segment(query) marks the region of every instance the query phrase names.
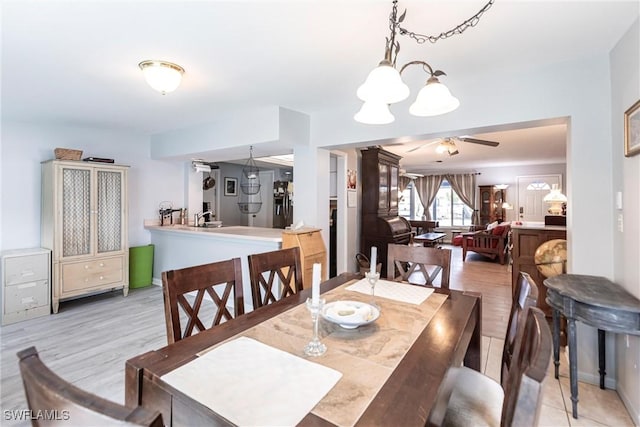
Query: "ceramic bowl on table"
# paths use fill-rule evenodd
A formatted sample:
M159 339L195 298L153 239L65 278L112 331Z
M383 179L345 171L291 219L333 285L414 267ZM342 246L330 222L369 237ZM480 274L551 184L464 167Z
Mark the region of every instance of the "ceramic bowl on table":
M380 313L379 309L367 303L356 301L337 301L326 304L323 308L321 314L324 319L330 322L337 324L343 328L348 329L354 329L358 327L372 323L379 317Z

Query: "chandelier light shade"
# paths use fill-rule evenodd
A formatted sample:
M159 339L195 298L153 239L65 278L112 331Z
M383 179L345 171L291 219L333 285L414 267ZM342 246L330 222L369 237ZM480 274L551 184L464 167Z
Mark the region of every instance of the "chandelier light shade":
M153 89L159 92L163 95L167 93L172 92L179 86L185 70L180 66L171 62L156 60L146 60L139 63L139 66L142 71L146 81Z
M405 100L410 94L409 88L401 79L402 72L410 65L422 65L423 69L430 75L426 85L419 92L414 103L409 108L410 114L421 117L435 116L448 113L459 107L460 101L452 95L448 88L439 81L438 77L446 75L442 70L435 70L425 61L412 61L402 66L399 73L396 68L396 62L400 46L396 40L396 36L403 35L413 38L419 45L428 41L432 43L463 33L467 29L478 24L481 16L491 7L495 0L491 0L479 11L475 15L449 30L436 35L425 35L405 29L401 25L406 15L406 9L399 17L397 11L397 0L393 0L393 7L389 19L390 36L386 38L385 57L374 70L370 72L366 80L357 90L357 97L365 103L359 112L353 117L356 121L367 124L384 124L393 122L393 116L387 107L383 110L380 104L392 104Z
M459 100L452 95L448 88L435 77L430 77L425 85L419 92L415 101L410 107L409 111L411 115L422 117L435 116L448 113L458 108L460 104Z
M359 111L355 114L354 119L360 123L369 124L387 124L393 122L395 118L391 113L389 109L389 105L383 101L365 101Z
M359 87L357 91L358 98L366 102L374 101L375 102L383 102L387 104L396 103L404 100L409 97L410 92L409 88L402 80L400 74L391 64L386 61L382 61L375 69L370 72L364 84Z

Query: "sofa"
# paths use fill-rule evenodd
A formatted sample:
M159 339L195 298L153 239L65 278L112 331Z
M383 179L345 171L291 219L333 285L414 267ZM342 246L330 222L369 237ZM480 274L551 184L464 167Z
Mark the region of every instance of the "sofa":
M461 240L463 252L463 262L466 258L467 252L471 251L482 255L493 260L498 258L501 264L505 264L505 259L507 248L508 237L510 230L510 223L503 223L499 224L490 224L487 229L473 232L465 233L461 234Z

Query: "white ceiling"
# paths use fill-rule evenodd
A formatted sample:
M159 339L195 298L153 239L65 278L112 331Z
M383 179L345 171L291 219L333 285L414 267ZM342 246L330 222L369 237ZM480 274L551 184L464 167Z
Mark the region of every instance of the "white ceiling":
M349 106L355 113L360 105L354 93L374 65L382 58L392 1L385 0L191 1L47 1L3 0L2 5L2 120L24 120L47 124L116 128L152 134L215 120L219 113L275 104L309 114L339 106ZM475 69L500 71L569 60L608 52L639 15L638 1L527 1L497 0L477 26L460 35L434 44L420 45L402 36L399 63L421 58L448 73L444 81L464 103L464 94L455 93L456 79L470 79ZM565 126L554 123L547 127L486 134L476 133L472 136L500 141L498 149L460 142L460 154L435 164L432 145L404 157L404 167L408 169L423 165L464 168L469 160L484 166L494 165L496 159L509 162L534 161L542 151L549 162L564 161ZM483 0L400 1L399 10L408 9L404 27L413 31L437 35L473 15L487 2ZM175 92L162 97L145 84L137 64L144 59L162 59L177 63L187 69L181 86ZM418 87L424 78L418 74L406 77L410 88ZM404 153L418 142L388 148Z

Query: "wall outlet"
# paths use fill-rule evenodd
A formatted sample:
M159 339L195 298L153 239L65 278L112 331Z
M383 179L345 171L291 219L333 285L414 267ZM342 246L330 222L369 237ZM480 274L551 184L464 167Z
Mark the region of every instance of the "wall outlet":
M617 218L617 222L618 230L619 232L623 232L623 214L621 213L619 213Z
M626 348L629 348L630 346L629 336L627 333L625 336L625 342Z

